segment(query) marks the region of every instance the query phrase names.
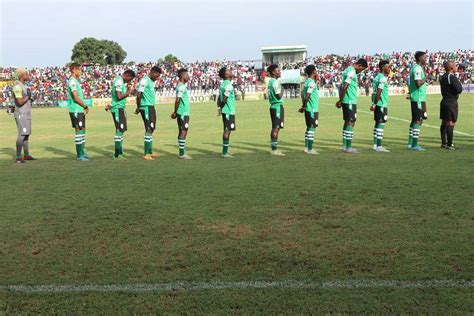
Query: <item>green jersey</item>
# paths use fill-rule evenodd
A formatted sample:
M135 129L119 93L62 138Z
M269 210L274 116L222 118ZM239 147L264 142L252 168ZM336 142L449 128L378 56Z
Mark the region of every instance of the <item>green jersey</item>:
M271 78L268 83L268 96L271 108L279 108L284 103L283 98L279 99L275 96L278 94L282 93L282 86L279 80L275 79L276 78Z
M303 89L302 98L305 99L307 94L310 94L310 97L306 105L306 111L314 113L319 111L319 94L318 87L316 83L312 78L309 78L305 80Z
M426 88L427 86L425 82L419 89L416 85L415 80L421 80L425 79L425 74L421 66L417 64L414 64L410 71L409 83L410 93L410 97L411 101L416 102L425 102L426 100Z
M358 86L358 77L356 72L353 66L348 66L344 71L342 75L342 82L340 88L341 90L345 83L349 85L344 96L342 100L342 103L346 104L353 105L357 104Z
M111 110L115 110L119 108L125 108L126 102L126 97L121 100L118 99L117 91L118 92L122 93L120 94L125 94L127 90L126 86L121 76L117 76L114 80L112 86L112 97Z
M142 93L141 106L142 107L155 106L155 86L153 81L146 74L140 81L138 91Z
M177 110L177 114L181 116L189 116L190 114L190 104L187 87L184 83L180 82L179 82L176 89L176 97L180 97L180 102Z
M70 113L84 113L84 108L75 102L73 98L73 91L76 91L78 98L84 102L84 96L82 88L80 84L79 80L71 76L68 80L67 87L68 105L68 109Z
M232 84L230 80L224 80L221 84L219 90L219 100L223 100L224 96L228 97L227 98L226 103L222 106L221 111L224 114L231 115L235 115L235 103L236 103L233 85Z
M388 107L388 82L387 78L384 74L380 72L373 80L373 84L372 103L376 105L383 108ZM375 104L375 99L378 92L378 89L382 89L382 90L379 101Z

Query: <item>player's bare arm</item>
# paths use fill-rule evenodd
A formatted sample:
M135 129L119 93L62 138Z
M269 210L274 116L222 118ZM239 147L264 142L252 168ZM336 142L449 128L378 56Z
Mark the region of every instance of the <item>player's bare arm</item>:
M226 104L228 97L224 94L222 99L219 105L219 100L218 103L218 116L220 116L222 111L222 107Z
M119 91L115 92L117 93L117 98L119 101L124 99L128 97L128 95L129 97L131 93L130 90L128 90L124 93L122 93Z
M344 84L341 90L340 88L339 95L339 99L336 103L336 107L340 108L342 105L342 101L346 93L349 86L349 83L344 83Z
M72 94L74 102L76 103L83 108L86 114L90 111L89 110L88 106L84 104L84 103L79 97L77 93L78 92L74 90L73 92L72 90Z
M26 96L19 98L15 98L15 102L18 107L22 107L24 105L30 100L30 96L26 95Z
M142 97L143 93L139 91L137 94L136 103L136 109L134 113L134 114L138 114L139 112L139 111L141 104Z
M301 113L302 113L306 110L307 104L307 103L309 100L311 96L311 93L307 93L304 99L303 98L303 103L301 107L298 111Z
M379 88L377 89L377 93L375 97L374 104L373 106L372 104L371 110L373 111L375 103L376 105L380 100L383 89Z
M176 119L177 115L177 111L180 103L181 101L181 97L177 96L175 100L174 108L174 112L171 113L171 117L172 119Z
M275 94L275 95L277 99L281 99L283 96L283 90L284 92L283 87L281 87L281 92L277 94Z

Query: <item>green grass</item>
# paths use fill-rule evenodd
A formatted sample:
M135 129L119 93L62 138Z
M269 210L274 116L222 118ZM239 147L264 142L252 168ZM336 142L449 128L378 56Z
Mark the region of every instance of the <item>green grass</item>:
M73 131L66 111L59 109L34 109L30 149L40 160L21 165L13 164L16 130L14 122L3 110L0 114L0 177L3 188L0 192L0 285L119 284L228 281L341 280L472 280L474 274L473 229L473 137L455 134L456 151L439 150L439 129L422 126L420 143L429 151L417 153L406 150L408 123L392 119L386 125L384 145L392 151L388 155L372 152L372 114L359 112L354 144L361 152L358 156L340 153L342 113L333 106L335 99L321 99L320 127L316 131L315 147L321 152L320 156L307 156L302 152L304 141L304 117L297 112L298 100L287 101L285 129L280 134L281 149L288 154L284 157L270 157L268 108L266 102L238 102L237 131L231 135L231 150L237 158L230 160L220 159L222 120L216 116L214 104L193 104L187 152L195 159L185 162L177 159L176 122L170 119L171 105L157 105L158 121L154 148L164 156L150 162L141 160L143 133L142 120L129 110L129 131L125 135L124 150L130 159L123 161L112 161L114 131L111 116L101 108L93 108L88 116L87 149L93 160L85 163L75 161ZM167 291L147 293L56 293L30 294L0 291L0 313L196 313L259 313L263 312L310 313L474 313L472 287L464 288L244 289ZM460 97L460 117L455 130L474 136L474 94ZM402 97L392 97L389 115L409 120L409 103ZM438 116L440 96L434 95L428 98L429 116L428 125L439 126ZM369 99L362 97L358 110L369 111Z

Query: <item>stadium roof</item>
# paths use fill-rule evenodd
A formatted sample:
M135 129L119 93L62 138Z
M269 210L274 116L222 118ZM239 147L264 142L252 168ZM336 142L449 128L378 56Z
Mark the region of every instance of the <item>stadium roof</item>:
M270 46L262 47L261 49L262 53L270 53L289 52L304 52L308 51L306 45L289 45L287 46Z

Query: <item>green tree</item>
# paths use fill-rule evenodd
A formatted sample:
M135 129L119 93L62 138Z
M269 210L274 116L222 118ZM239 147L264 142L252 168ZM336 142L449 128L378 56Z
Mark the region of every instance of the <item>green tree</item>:
M180 62L180 61L177 57L172 54L169 54L164 57L165 58L160 58L158 61L158 63L169 63Z
M104 65L119 64L123 63L124 59L126 58L127 54L118 43L108 40L99 40L95 38L89 37L88 38L84 38L74 45L72 52L71 61L81 63L88 63Z

